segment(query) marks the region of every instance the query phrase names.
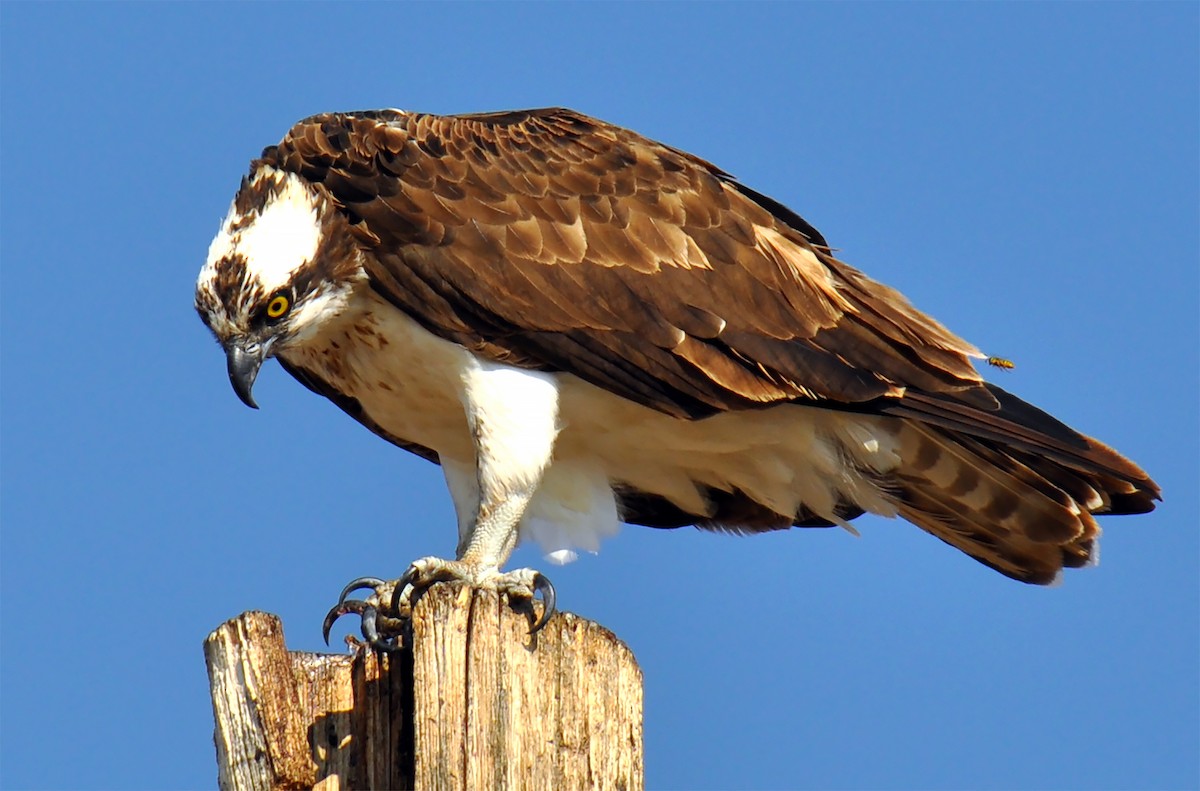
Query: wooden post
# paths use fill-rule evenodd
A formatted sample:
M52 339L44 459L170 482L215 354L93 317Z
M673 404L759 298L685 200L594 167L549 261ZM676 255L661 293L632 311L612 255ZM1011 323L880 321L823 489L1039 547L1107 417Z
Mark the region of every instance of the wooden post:
M450 584L433 585L418 601L413 614L411 645L388 656L365 649L350 656L287 652L278 617L251 611L222 625L204 642L214 710L219 782L221 789L425 789L474 791L478 789L621 789L639 791L643 788L641 672L630 650L605 628L569 613L557 614L537 636L528 636L529 614L515 611L493 593Z

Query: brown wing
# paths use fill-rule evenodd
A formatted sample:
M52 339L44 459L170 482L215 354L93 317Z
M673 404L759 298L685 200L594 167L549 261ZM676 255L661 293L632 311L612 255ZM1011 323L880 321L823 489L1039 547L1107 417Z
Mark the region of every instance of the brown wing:
M315 116L297 125L264 159L324 185L345 211L369 250L368 273L379 292L431 331L483 354L519 365L567 371L629 399L676 416L696 418L722 411L803 398L853 405L915 388L986 409L996 405L967 359L978 351L908 304L902 296L831 257L818 232L786 208L744 187L707 162L619 128L564 109L443 118L389 111Z
M613 393L683 419L791 400L907 419L894 424L905 448L902 466L882 486L892 494L901 515L1008 576L1046 583L1063 567L1087 563L1098 531L1091 513L1134 513L1152 509L1159 489L1140 469L1110 449L980 379L968 360L979 352L910 305L901 295L832 257L821 235L789 209L745 187L703 160L569 110L554 109L445 118L389 111L314 116L299 124L261 160L322 185L351 221L374 289L432 332L492 358L523 366L570 372ZM736 493L715 493L717 522L753 530L822 522L810 514L776 515ZM662 526L713 521L714 516L681 513L642 493L631 492L632 520Z

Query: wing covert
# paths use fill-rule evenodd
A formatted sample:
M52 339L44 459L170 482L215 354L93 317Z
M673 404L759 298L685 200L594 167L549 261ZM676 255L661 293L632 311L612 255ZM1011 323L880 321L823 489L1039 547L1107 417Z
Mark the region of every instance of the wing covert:
M450 117L388 111L314 116L296 125L279 145L265 150L262 162L291 170L323 186L349 217L355 234L367 250L366 267L374 288L431 332L510 364L569 372L618 394L669 414L691 418L799 398L853 405L915 388L986 410L997 405L968 360L979 352L909 304L902 296L832 257L821 235L794 213L698 158L570 110L546 110Z

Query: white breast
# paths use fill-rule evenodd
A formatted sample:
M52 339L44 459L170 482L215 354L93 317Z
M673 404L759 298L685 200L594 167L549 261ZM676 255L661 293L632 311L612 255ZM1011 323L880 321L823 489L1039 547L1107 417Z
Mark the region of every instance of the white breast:
M539 455L551 455L520 526L522 539L534 539L553 561L573 560L576 550L597 551L601 540L619 531L619 514L611 485L621 483L661 496L693 514L711 513L702 488L738 489L780 513L795 513L802 507L836 522L836 502L848 499L873 512L894 516L892 505L854 467L886 471L898 465L894 438L880 419L785 404L761 410L723 414L701 421L678 420L628 401L570 375L533 372L479 360L463 347L434 336L368 290L356 297L361 303L336 327L299 350L289 350L288 359L359 400L367 414L389 433L435 450L441 457L459 516L460 530L471 522L479 500L476 444L480 437L470 404L485 404L491 420L506 423L503 435L510 447L498 455L512 460L492 472L504 476L528 476Z

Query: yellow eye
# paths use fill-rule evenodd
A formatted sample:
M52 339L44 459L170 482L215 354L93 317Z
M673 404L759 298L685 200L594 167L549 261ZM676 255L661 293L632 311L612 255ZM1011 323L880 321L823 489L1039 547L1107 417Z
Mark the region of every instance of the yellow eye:
M290 309L290 303L287 297L282 294L276 294L270 301L267 306L266 313L269 318L276 319L281 317Z

